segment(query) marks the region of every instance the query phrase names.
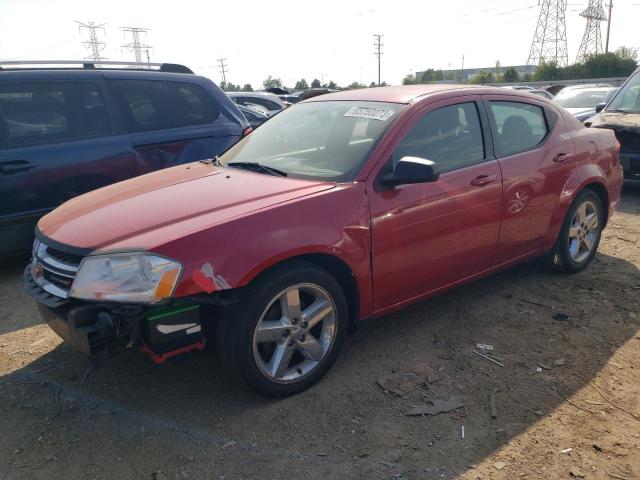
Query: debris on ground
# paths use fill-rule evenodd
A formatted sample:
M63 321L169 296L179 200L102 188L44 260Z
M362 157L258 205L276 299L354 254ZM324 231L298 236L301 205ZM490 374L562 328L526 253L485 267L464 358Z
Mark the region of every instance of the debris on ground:
M500 462L495 462L493 465L495 469L500 470L502 470L506 465L506 463L505 462L499 461Z
M478 351L475 350L472 352L500 366L504 367L504 364L500 361L487 354L482 353Z
M493 418L497 418L497 417L496 394L500 391L497 389L495 389L490 392L489 397L489 406L492 419Z
M558 367L563 366L565 365L566 361L564 357L562 357L554 361L554 366Z
M558 312L554 314L552 318L555 320L560 321L565 321L569 319L569 315L566 314L561 312Z
M438 399L428 400L428 404L418 406L406 413L406 416L435 415L442 413L446 413L464 407L464 403L456 399L444 400Z
M575 478L584 478L586 475L582 471L575 467L570 469L570 475Z
M541 368L545 370L552 370L552 367L548 365L541 362L537 362L537 365Z
M389 391L399 396L403 396L419 387L433 383L439 380L439 376L429 364L423 363L415 365L412 372L400 372L385 376L376 381L385 391Z
M487 344L478 343L477 345L476 343L476 348L481 352L483 353L492 352L494 349L493 345Z
M563 449L560 453L565 454L571 453L570 452L574 449L572 448L565 448L567 449Z

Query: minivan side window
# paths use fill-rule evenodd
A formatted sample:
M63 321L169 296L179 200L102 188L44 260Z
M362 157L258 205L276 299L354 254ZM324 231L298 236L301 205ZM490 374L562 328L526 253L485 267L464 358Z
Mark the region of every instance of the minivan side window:
M496 149L499 156L511 155L533 149L541 143L547 135L548 131L543 108L532 104L508 101L491 101L490 106L495 122L497 131L493 132L495 137Z
M477 108L475 102L468 102L435 109L425 114L400 142L393 155L394 166L403 156L412 156L430 160L437 164L439 172L443 173L480 163L485 160L483 133Z
M133 132L151 131L205 124L214 122L220 115L219 107L213 99L198 85L180 82L175 82L148 80L107 80L107 84L114 95L118 109L123 117L128 131Z
M110 134L111 130L107 112L97 85L89 82L59 83L0 83L0 148L5 148L79 139Z

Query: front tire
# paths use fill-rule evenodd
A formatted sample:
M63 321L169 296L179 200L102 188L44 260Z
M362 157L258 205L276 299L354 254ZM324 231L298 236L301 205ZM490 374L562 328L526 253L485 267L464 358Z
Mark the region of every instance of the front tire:
M604 219L602 202L597 194L591 190L585 189L576 198L569 209L566 216L554 249L548 254L547 263L556 269L569 273L576 273L584 269L591 261L596 253L601 237Z
M298 393L308 388L324 376L335 360L342 345L348 323L348 310L345 295L340 285L328 271L309 263L300 261L292 261L272 269L242 290L240 302L223 309L218 324L217 338L218 350L226 366L232 370L251 388L261 394L272 397L284 397Z

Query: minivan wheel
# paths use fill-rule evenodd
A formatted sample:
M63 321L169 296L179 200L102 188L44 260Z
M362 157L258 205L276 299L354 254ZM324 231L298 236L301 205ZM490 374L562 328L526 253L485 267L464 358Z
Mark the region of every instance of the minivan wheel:
M566 216L554 250L550 254L550 259L554 267L568 273L575 273L584 269L591 261L597 250L601 236L604 221L602 204L598 195L588 189L580 193L571 206Z
M341 347L348 323L348 309L343 290L333 276L325 270L312 264L299 261L292 261L271 270L241 291L241 301L225 308L218 323L217 342L219 352L226 366L235 371L246 384L263 395L274 397L284 397L303 391L321 378L335 361Z

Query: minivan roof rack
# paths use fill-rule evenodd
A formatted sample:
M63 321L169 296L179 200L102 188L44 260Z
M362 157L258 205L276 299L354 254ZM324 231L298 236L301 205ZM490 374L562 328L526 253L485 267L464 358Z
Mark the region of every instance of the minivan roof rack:
M0 70L5 70L10 69L14 70L23 69L54 69L58 68L65 69L79 68L86 69L113 69L136 70L146 70L175 73L182 73L193 74L194 72L186 66L180 64L164 63L128 62L121 61L65 60L39 60L17 61L4 61L0 60Z

